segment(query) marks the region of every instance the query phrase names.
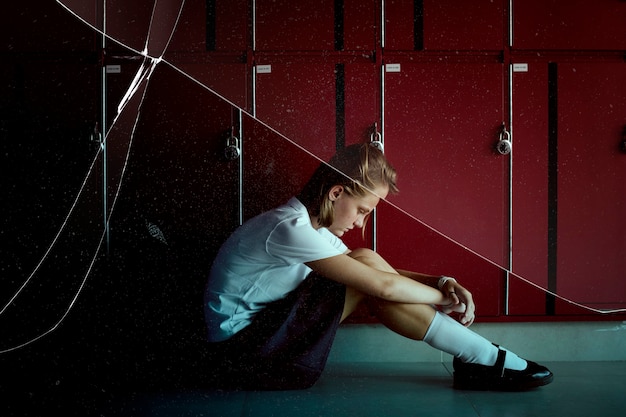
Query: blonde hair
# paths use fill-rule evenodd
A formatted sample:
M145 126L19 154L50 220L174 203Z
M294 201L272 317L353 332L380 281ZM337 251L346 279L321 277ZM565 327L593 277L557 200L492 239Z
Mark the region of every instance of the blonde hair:
M390 193L398 193L396 179L397 173L380 150L368 144L354 144L339 150L327 163L322 163L317 169L297 197L307 208L310 215L318 217L319 226L326 227L331 225L334 219L334 207L328 195L331 188L336 185L342 186L348 195L358 197L364 196L379 186L387 186Z

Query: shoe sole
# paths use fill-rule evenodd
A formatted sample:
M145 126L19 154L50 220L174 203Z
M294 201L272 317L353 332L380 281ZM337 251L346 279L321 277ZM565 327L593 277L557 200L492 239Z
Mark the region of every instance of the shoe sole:
M453 384L454 389L462 390L485 391L525 391L547 385L553 382L554 376L552 375L542 379L528 381L523 383L510 381L503 379L486 381L482 378L466 378L458 377L455 373Z

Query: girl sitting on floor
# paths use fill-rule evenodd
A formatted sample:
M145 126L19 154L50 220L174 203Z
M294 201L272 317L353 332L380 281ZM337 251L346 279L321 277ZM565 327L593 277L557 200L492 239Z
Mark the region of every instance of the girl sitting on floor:
M471 293L454 279L395 269L379 255L370 249L348 249L340 238L350 230L363 228L376 205L390 193L397 193L396 172L381 151L367 144L357 144L341 149L327 164L322 163L298 195L283 205L253 218L237 229L221 248L212 266L205 294L205 314L208 330L213 382L225 388L244 389L300 389L312 386L322 373L339 324L354 311L360 303L368 303L380 322L395 332L454 355L454 388L466 389L523 390L549 384L554 377L548 369L493 344L468 328L474 320L475 307ZM459 312L459 322L448 316L451 311Z

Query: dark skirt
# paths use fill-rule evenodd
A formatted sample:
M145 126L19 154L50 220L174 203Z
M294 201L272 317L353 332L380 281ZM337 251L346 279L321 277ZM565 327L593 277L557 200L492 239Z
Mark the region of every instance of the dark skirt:
M336 282L312 273L299 287L283 299L270 304L256 315L252 323L229 339L222 342L209 344L211 373L210 380L212 386L225 389L262 390L285 390L310 388L319 378L324 368L340 322L345 300L345 286Z

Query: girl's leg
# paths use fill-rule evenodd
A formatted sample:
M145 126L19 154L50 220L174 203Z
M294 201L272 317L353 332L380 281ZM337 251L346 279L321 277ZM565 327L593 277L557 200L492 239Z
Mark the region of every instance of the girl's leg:
M368 300L373 307L378 319L390 329L406 337L416 340L423 340L431 346L454 356L454 387L468 389L525 390L550 383L553 379L552 373L546 368L533 362L528 362L511 352L499 348L486 339L470 330L448 316L435 310L432 306L423 304L406 304L390 302L365 296L353 290L347 290L344 306L344 317L350 314L362 300ZM354 250L350 256L374 268L391 272L396 272L384 259L370 249Z
M345 298L344 307L341 319L341 323L358 308L357 307L368 297L359 291L354 289L350 287L346 287L346 291Z
M425 304L407 304L391 302L370 297L367 300L374 313L381 323L393 331L401 335L414 340L423 340L435 348L457 357L466 362L490 366L496 362L499 349L488 340L470 330L446 315L436 311L432 306ZM379 254L367 249L354 250L350 255L356 259L376 269L391 272L396 272ZM526 368L526 361L511 353L507 357L506 368L519 370ZM344 310L344 315L351 309L356 308L355 302L365 298L354 297L349 300L347 294L346 303L350 307Z
M353 289L348 288L346 294L346 300L342 320L355 310L359 303L367 300L374 313L381 323L395 332L409 338L422 341L435 315L435 311L430 305L422 304L404 304L389 302L369 297ZM389 272L396 273L395 269L388 264L382 257L375 252L368 249L357 249L349 253L351 257L375 269Z

